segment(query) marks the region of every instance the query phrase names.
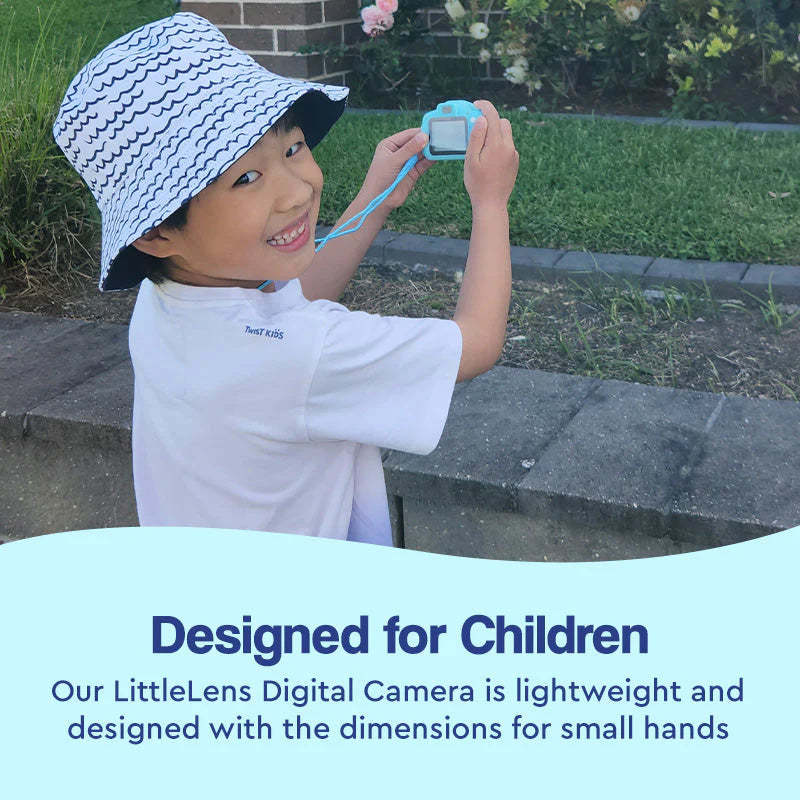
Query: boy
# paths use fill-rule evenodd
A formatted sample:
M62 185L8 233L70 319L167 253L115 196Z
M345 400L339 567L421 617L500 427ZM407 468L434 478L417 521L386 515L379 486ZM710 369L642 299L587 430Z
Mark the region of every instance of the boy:
M213 25L195 14L183 13L142 27L115 42L84 67L68 89L54 127L55 139L92 189L103 216L101 291L141 286L130 327L130 346L135 375L132 463L140 524L218 527L275 531L392 544L379 446L426 454L436 446L446 419L454 383L477 375L492 367L502 349L510 292L510 255L506 206L519 167L510 127L487 101L477 102L485 117L473 128L465 163L465 184L473 204L473 229L468 260L454 320L384 318L347 310L336 302L389 212L401 204L430 163L422 159L357 232L335 239L315 256L314 235L323 180L311 151L343 112L348 89L287 79L269 73L231 45ZM413 128L380 142L360 193L342 217L346 221L390 185L410 156L420 153L427 139Z

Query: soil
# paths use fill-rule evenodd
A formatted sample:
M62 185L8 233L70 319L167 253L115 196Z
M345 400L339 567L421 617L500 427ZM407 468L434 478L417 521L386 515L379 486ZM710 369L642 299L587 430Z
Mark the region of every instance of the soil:
M515 281L506 342L499 365L632 381L646 384L784 400L800 400L800 310L793 306L772 306L773 325L764 320L765 305L746 297L732 303L705 297L678 297L675 309L658 296L646 301L641 293L625 292L610 286ZM364 265L341 300L347 307L386 315L451 318L460 286L454 276ZM128 323L135 299L135 291L100 293L94 282L82 277L35 292L9 292L0 306L0 311L18 310L97 321Z

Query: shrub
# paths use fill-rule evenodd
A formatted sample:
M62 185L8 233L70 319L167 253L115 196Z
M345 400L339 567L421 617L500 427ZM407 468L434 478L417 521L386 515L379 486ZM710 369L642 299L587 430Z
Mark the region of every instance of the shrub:
M25 60L11 46L10 28L7 32L0 48L0 269L0 285L7 281L29 285L67 275L71 269L79 269L93 259L89 253L90 243L97 235L99 220L95 205L84 183L63 156L52 138L52 124L67 85L82 63L82 42L77 42L69 54L56 56L51 39L51 22L45 20L32 55Z
M798 95L800 83L800 18L793 0L505 0L503 21L497 22L488 14L494 1L474 0L465 7L459 0L445 3L455 35L464 37L469 51L484 62L494 57L502 64L508 81L526 86L531 94L547 84L563 96L590 86L611 89L636 88L670 81L674 85L677 105L691 106L688 97L700 102L724 80L770 92L776 98Z

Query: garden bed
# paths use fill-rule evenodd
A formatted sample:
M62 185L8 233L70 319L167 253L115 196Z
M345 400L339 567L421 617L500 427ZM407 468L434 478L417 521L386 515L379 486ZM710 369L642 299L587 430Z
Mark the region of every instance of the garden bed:
M800 400L800 316L796 307L747 297L719 300L706 293L647 290L596 283L515 281L505 347L498 364L509 366L636 382L645 384L785 400ZM387 315L451 318L460 285L452 277L403 269L364 267L357 274L342 300L349 308ZM136 292L99 293L93 280L79 279L41 290L7 297L0 310L22 310L58 316L122 323L129 322Z

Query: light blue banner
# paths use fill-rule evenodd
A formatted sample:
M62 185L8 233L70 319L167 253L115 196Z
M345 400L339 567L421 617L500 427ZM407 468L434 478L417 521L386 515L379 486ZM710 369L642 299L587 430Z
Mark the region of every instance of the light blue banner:
M0 546L0 796L17 800L48 798L377 797L386 798L549 796L609 798L796 797L797 721L800 703L795 687L798 657L796 625L800 528L713 551L635 561L564 564L483 561L272 534L150 527L57 534Z

